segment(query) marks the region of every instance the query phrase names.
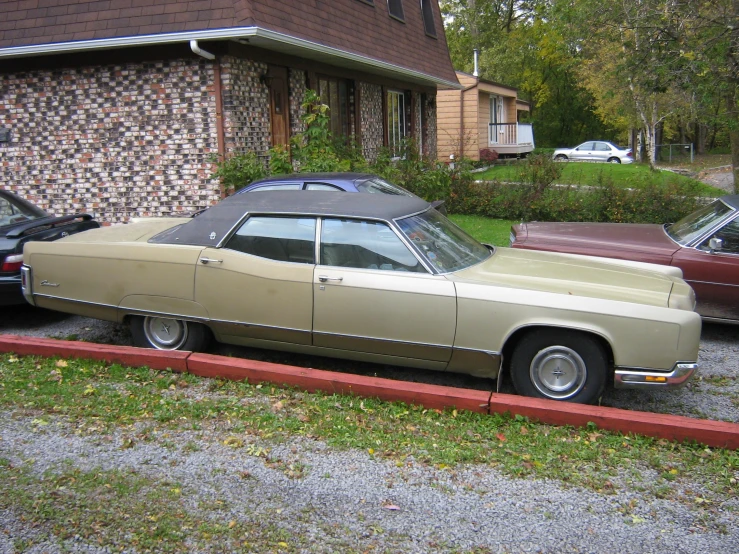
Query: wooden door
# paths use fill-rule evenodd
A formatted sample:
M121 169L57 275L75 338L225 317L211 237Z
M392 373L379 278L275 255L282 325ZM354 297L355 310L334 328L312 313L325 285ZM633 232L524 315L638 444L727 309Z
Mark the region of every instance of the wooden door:
M288 75L287 68L276 66L269 66L268 71L268 81L270 89L271 145L287 145L289 140L289 115L288 92Z

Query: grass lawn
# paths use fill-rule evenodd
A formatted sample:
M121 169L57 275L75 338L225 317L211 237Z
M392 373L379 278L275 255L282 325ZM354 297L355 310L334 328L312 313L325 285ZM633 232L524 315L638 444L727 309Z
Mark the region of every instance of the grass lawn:
M449 218L468 233L479 241L485 243L497 246L508 246L511 226L519 221L487 218L482 216L466 215L450 215Z
M615 164L576 162L562 163L562 175L555 183L582 186L598 186L610 182L619 187L630 188L639 188L651 183L658 184L664 184L670 181L695 186L700 194L706 196L720 196L726 193L723 191L691 178L668 171L662 171L652 172L647 164ZM494 166L483 172L476 175L476 179L518 182L522 181L522 165L517 164Z

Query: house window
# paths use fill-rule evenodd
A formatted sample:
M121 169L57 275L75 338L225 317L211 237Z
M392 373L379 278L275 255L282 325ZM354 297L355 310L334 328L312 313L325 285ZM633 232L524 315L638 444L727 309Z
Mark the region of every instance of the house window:
M401 21L404 21L404 15L403 11L402 0L388 0L388 6L389 14L393 17Z
M436 38L437 35L434 22L432 2L431 0L421 0L421 7L424 26L426 34L432 37Z
M318 81L319 95L322 102L329 106L329 114L330 120L329 127L332 134L335 138L340 137L348 137L350 133L349 94L349 87L346 80L319 77Z
M401 147L403 139L409 134L409 127L410 119L408 110L409 104L407 94L401 91L388 91L387 96L387 126L388 146L393 153L398 153Z

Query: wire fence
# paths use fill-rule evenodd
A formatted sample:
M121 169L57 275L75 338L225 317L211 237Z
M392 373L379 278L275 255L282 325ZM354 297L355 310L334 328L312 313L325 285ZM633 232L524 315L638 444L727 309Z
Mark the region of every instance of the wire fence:
M693 143L687 144L665 144L656 146L656 160L659 162L665 162L670 163L683 161L692 163L694 159L694 154Z

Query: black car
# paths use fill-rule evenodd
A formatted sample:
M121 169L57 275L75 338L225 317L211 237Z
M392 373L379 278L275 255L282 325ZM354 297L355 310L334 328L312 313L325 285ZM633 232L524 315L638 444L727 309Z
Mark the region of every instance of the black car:
M59 217L51 215L11 192L0 190L0 259L2 263L0 270L0 306L24 304L25 300L21 292L21 280L20 271L23 261L23 247L27 241L53 241L63 237L101 226L88 214L78 214Z

